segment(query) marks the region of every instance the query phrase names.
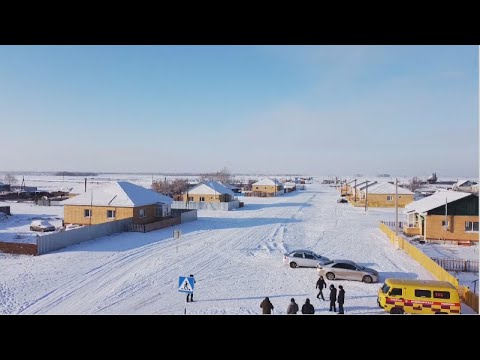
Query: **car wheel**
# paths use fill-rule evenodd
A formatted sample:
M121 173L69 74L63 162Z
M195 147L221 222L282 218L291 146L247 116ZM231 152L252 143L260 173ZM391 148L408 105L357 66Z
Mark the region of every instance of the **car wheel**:
M329 272L326 274L326 278L329 280L333 280L335 279L335 275L333 273Z
M398 307L394 307L390 310L390 314L403 314L404 312L402 308Z
M367 275L363 277L362 281L366 283L372 283L373 281L372 277L368 275Z
M293 268L297 268L298 267L297 263L293 262L290 262L290 267Z

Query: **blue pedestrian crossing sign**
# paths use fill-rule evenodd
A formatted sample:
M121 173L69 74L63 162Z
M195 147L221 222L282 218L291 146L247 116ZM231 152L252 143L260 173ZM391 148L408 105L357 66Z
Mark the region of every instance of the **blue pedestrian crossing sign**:
M192 277L179 277L179 284L178 291L181 292L189 293L193 293L194 287L194 278Z

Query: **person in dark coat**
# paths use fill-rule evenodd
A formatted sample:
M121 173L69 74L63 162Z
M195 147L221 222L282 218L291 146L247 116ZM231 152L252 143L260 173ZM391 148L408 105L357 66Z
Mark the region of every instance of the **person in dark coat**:
M337 300L339 307L339 314L344 314L344 308L343 308L345 292L342 285L339 285L339 291Z
M273 304L270 301L268 297L267 297L261 302L260 306L262 309L262 314L271 314L271 310L275 309L274 308Z
M317 294L317 298L318 300L321 295L323 301L325 301L322 289L327 287L326 283L324 280L323 275L322 277L321 275L316 284L316 288L319 289L319 293Z
M195 301L193 299L193 292L191 293L187 293L187 297L186 300L187 302L191 302ZM194 278L194 275L190 274L189 277L193 278L194 285L196 282ZM190 301L189 299L190 297Z
M330 286L330 307L329 311L333 311L332 310L336 312L336 306L337 294L337 290L332 283Z
M302 307L302 314L313 314L315 313L315 309L314 308L312 304L311 306L310 300L307 298L304 305Z
M287 310L287 314L297 314L297 313L299 309L298 304L296 303L294 298L291 298L291 302L288 307Z

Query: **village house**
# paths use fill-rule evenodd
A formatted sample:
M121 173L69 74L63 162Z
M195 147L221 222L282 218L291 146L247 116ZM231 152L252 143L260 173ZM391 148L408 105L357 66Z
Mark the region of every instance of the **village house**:
M349 197L349 198L354 206L357 202L359 207L363 204L360 204L361 200L361 192L367 188L368 187L369 188L378 183L375 181L364 181L351 186L351 193Z
M458 191L476 193L478 194L479 190L479 186L477 182L472 181L468 180L461 180L459 181L453 185L453 190Z
M169 197L137 185L124 181L118 181L95 187L89 191L77 196L71 198L62 202L64 206L64 225L72 224L81 225L92 225L117 220L132 218L133 224L147 224L159 221L171 216L171 205L173 200Z
M434 194L405 206L406 222L403 228L403 232L408 236L420 235L426 240L446 240L461 243L479 242L479 208L478 195L474 194L455 191L438 191Z
M283 184L276 179L273 179L266 177L257 182L252 184L252 191L251 195L254 196L264 197L268 197L280 195L284 193L284 188Z
M368 207L383 207L381 208L395 207L395 201L396 187L394 184L388 183L374 183L366 189L365 186L360 189L360 201L364 203L368 195ZM402 187L398 186L397 190L398 196L397 201L398 207L403 208L407 205L414 201L414 193L407 189Z
M207 181L198 184L187 190L181 197L181 201L174 201L171 208L178 209L198 209L221 210L231 210L240 206L240 202L235 197L235 195L232 190L216 181Z

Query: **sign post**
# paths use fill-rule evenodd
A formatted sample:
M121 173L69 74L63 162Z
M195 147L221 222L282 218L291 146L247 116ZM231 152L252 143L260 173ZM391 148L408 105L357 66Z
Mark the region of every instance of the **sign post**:
M194 289L194 283L195 285L194 278L192 277L184 277L180 276L179 279L178 291L181 292L189 294L193 293ZM186 304L187 302L185 298L185 301L184 314L186 314Z

